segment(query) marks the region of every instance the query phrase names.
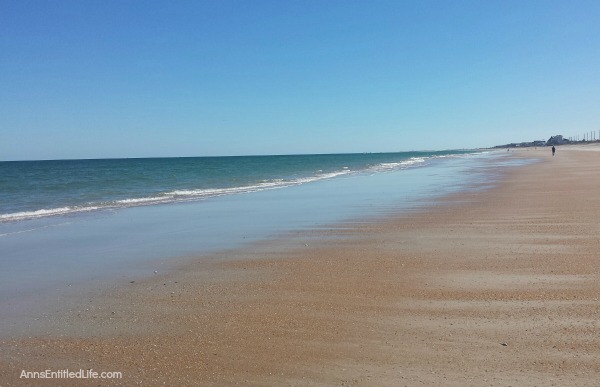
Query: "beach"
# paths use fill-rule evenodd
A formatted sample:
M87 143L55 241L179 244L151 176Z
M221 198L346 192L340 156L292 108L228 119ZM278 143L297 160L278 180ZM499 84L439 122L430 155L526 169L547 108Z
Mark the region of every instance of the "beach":
M213 254L201 260L190 259L175 268L145 278L122 282L100 294L88 297L65 313L51 315L37 334L1 340L0 385L57 385L56 380L20 379L22 371L71 370L122 371L121 379L101 380L61 379L59 385L402 385L594 386L600 378L600 238L600 162L600 146L559 146L553 158L548 148L511 150L509 159L536 159L534 163L510 169L489 168L485 173L498 175L493 186L447 195L417 210L380 216L377 221L346 223L341 227L324 227Z

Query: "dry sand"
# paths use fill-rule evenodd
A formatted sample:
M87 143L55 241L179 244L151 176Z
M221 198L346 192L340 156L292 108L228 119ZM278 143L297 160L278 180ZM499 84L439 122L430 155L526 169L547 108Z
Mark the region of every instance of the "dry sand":
M342 385L547 386L600 385L600 152L583 152L574 147L559 147L555 158L544 148L511 152L512 157L537 156L541 162L506 172L493 189L452 196L425 211L332 231L314 231L335 238L315 239L309 233L188 263L174 272L119 287L47 322L47 334L1 341L0 385L106 385L112 383L126 385ZM124 372L124 378L116 381L42 380L18 380L21 370L67 369Z

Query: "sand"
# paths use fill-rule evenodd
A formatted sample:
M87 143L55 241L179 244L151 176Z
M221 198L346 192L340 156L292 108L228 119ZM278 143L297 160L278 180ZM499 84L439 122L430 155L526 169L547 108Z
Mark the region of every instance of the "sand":
M38 384L43 385L318 385L571 386L600 385L600 152L598 147L558 147L555 158L547 148L512 151L512 157L537 157L537 163L504 172L493 188L447 197L422 212L391 216L375 223L357 223L340 229L317 230L201 259L193 259L172 272L117 287L84 302L81 306L48 318L46 332L1 341L0 385ZM19 380L21 370L67 369L124 372L120 380Z

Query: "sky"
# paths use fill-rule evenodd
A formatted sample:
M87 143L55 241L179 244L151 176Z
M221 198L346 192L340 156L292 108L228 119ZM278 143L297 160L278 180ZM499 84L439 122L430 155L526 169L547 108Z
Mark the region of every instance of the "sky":
M555 133L571 136L600 128L600 1L459 1L246 0L176 1L89 0L0 0L0 160L241 155L407 151L486 147L513 142L547 139Z

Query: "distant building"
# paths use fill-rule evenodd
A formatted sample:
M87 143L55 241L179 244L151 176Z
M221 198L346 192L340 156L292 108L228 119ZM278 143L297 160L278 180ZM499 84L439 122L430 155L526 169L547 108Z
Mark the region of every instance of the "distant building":
M549 140L546 143L546 145L550 146L551 145L559 145L571 143L570 142L568 139L563 138L563 136L561 135L554 135L556 136L551 136Z

